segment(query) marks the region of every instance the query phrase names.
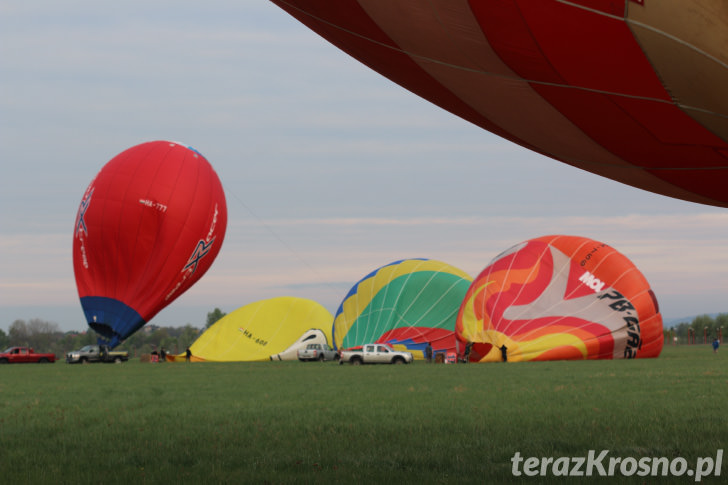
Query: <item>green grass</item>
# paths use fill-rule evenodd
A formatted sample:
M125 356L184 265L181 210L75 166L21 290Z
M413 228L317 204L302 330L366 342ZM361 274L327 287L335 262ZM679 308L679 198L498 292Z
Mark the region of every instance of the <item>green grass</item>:
M692 466L698 457L713 456L728 443L728 350L716 354L704 346L666 347L661 358L644 360L464 365L354 366L331 363L145 364L135 361L119 365L0 365L0 479L4 483L312 483L341 482L512 483L511 458L517 450L523 456L586 456L589 450L610 450L610 456L652 456L685 457ZM520 477L523 483L557 482L555 477ZM591 478L590 481L644 483L644 479ZM674 483L690 483L689 477L671 478Z

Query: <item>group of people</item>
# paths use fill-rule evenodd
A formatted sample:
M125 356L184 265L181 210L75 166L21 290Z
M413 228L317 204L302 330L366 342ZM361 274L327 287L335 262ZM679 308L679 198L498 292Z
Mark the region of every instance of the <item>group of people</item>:
M424 352L426 363L432 363L433 355L433 348L431 342L427 342ZM470 355L473 344L472 341L466 345L465 350L462 361L466 363L469 362ZM502 346L495 346L500 350L501 354L501 358L503 362L507 362L507 354L508 348L504 343Z
M157 350L152 351L152 360L156 362L165 362L166 360L167 352L165 348L161 347L159 352L155 351ZM185 358L186 362L190 362L192 355L191 351L188 347L185 352Z
M155 350L151 352L151 358L152 362L166 362L167 350L163 347L162 346L159 352Z

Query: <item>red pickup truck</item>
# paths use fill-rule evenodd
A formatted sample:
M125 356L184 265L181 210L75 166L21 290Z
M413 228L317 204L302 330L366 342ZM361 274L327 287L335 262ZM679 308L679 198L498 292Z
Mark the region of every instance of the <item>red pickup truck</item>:
M35 353L33 348L23 347L11 347L0 352L0 364L15 363L54 363L56 358L54 354L50 353Z

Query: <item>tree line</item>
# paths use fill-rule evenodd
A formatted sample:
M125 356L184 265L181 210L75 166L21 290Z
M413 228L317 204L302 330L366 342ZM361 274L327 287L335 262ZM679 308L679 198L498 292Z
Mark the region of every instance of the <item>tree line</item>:
M673 343L667 340L677 338L677 343L681 344L696 343L694 344L711 343L714 339L719 338L722 344L728 333L728 313L720 313L714 317L706 314L695 317L691 322L683 322L676 325L666 332L666 343Z
M34 348L37 352L52 352L60 359L69 351L91 344L97 344L97 334L90 328L84 332L72 331L62 332L57 324L39 319L15 320L11 325L7 334L0 328L0 350L13 346L25 346ZM134 357L160 350L163 346L168 353L181 354L208 328L225 315L218 307L207 314L207 319L203 328L198 328L189 323L181 327L162 327L151 324L145 326L126 340L117 349L126 350ZM683 322L664 331L666 344L671 344L676 337L679 344L695 343L696 344L709 343L718 338L723 342L728 333L728 313L721 313L714 317L709 315L696 316L691 322Z
M84 346L97 343L97 333L90 328L83 332L75 331L62 332L58 324L39 319L31 319L27 321L18 319L11 324L7 333L0 328L0 350L13 346L22 346L31 347L38 352L47 352L54 353L58 359L62 359L66 353ZM226 314L216 307L212 312L207 313L207 319L203 328L196 327L189 323L181 327L162 327L152 324L147 324L119 345L116 349L129 351L130 356L135 357L163 348L169 353L181 354L208 328Z

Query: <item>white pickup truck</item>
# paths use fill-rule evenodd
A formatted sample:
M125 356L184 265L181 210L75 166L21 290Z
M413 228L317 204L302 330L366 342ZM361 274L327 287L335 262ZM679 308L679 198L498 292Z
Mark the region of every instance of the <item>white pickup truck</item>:
M366 344L360 349L341 350L339 363L348 362L353 365L370 364L403 364L412 363L414 359L412 353L404 351L397 351L386 344Z

